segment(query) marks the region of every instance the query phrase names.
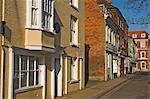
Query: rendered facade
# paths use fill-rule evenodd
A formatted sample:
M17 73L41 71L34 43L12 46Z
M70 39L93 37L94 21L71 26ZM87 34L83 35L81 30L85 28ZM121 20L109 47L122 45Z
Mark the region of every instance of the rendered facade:
M138 61L137 62L138 58L138 54L137 45L133 38L130 36L128 38L128 71L126 72L131 73L137 72L136 71L136 65Z
M7 0L0 0L0 39L1 48L0 55L1 62L0 69L0 99L52 99L58 96L61 96L70 92L82 89L84 88L84 23L84 0L22 0L17 0L13 1Z

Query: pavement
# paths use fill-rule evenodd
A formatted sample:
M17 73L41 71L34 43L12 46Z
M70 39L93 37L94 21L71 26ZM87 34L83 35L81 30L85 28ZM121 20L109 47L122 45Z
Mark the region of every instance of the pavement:
M130 75L120 77L118 78L112 79L114 80L104 81L89 81L85 89L69 93L66 95L60 97L56 97L56 99L98 99L96 98L102 96L116 87L120 85L125 82L126 82L130 79L133 78L133 74L128 74Z
M136 73L133 78L133 79L130 80L124 83L110 91L104 95L96 98L97 99L150 99L150 83L149 85L150 79L150 72L139 72L141 73Z

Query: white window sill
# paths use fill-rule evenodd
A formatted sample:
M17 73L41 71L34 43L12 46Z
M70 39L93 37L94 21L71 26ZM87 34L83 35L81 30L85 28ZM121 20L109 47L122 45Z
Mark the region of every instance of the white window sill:
M26 29L39 30L44 31L49 33L53 33L51 34L55 35L57 34L53 31L48 30L48 29L37 27L30 27L26 26L25 29Z
M70 84L77 83L80 81L78 80L70 80L69 82Z
M79 48L79 45L74 43L70 43L70 44L72 47L76 47Z
M20 93L33 90L44 87L40 85L35 85L37 86L24 87L20 88L15 90L15 93Z

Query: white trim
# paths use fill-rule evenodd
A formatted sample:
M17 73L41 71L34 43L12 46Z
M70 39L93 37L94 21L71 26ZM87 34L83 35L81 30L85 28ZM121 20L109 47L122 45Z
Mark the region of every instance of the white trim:
M54 23L54 0L52 0L51 7L51 13L52 15L50 19L50 25L51 23L50 27L50 31L53 32L54 32L54 27L53 29Z
M4 78L3 80L4 74L3 75L4 71L4 49L1 48L1 68L0 66L1 70L1 76L0 74L1 77L0 82L1 80L0 91L0 99L3 99L3 89L4 85L3 87L4 83L3 85L4 81Z
M51 34L55 35L57 34L53 31L40 27L37 27L33 26L35 27L31 26L33 27L29 26L25 26L25 30L26 29L39 30L51 33ZM53 26L52 27L53 29Z
M37 61L35 57L34 58L34 70L36 70L37 62L35 61ZM36 71L34 71L34 85L36 85L36 78L37 74L36 76Z
M53 54L52 58L51 62L52 61L51 65L52 69L51 74L51 99L54 99L55 97L55 74L54 63L55 59L54 61L55 58Z
M65 78L66 76L65 81L65 94L67 94L68 86L67 87L68 81L67 82L68 78L68 68L67 57L65 57Z
M40 45L26 45L26 49L33 50L41 50L50 52L54 53L55 51L55 49L53 48L47 48Z
M79 0L72 0L72 2L70 2L70 6L71 5L77 8L79 7Z
M27 27L31 26L31 10L32 4L32 0L26 0L26 25Z
M58 85L57 89L58 87L57 94L58 96L62 96L62 73L63 63L63 59L61 54L60 59L60 71L59 72L57 80L58 78L58 80L57 84L58 82L57 86Z
M36 27L42 27L42 0L37 0L38 4L38 11L37 15L38 15L37 17L38 21L37 19L37 24L38 26Z
M148 37L147 39L145 38L146 39L140 38L134 38L135 41L148 41Z
M11 48L9 48L9 80L8 84L9 82L8 87L8 99L13 99L13 81L14 67L14 56L13 49Z
M28 88L29 86L29 56L27 56L27 84L26 84Z
M19 54L19 88L21 88L21 82L20 84L21 80L21 56Z
M41 88L44 86L38 85L35 86L23 87L19 89L16 89L15 92L16 94L19 93L25 92L38 88L42 87Z
M41 72L39 72L40 76L40 85L44 86L43 87L43 90L42 88L43 91L42 92L43 96L42 94L43 98L44 99L46 99L46 68L45 61L45 57L42 57L42 64L44 65L40 65L39 68Z
M83 63L82 59L79 59L80 61L79 60L80 64L80 79L79 77L80 81L80 89L82 89L82 79L83 81L82 77L83 71L82 70L83 66L82 62Z

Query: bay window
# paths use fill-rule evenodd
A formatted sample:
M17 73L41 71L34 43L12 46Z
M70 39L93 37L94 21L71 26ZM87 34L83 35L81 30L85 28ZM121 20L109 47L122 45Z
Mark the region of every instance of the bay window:
M54 8L53 7L53 2L55 1L51 0L27 0L27 23L26 21L27 25L27 29L28 27L30 28L34 28L43 29L49 31L53 31L53 12Z

